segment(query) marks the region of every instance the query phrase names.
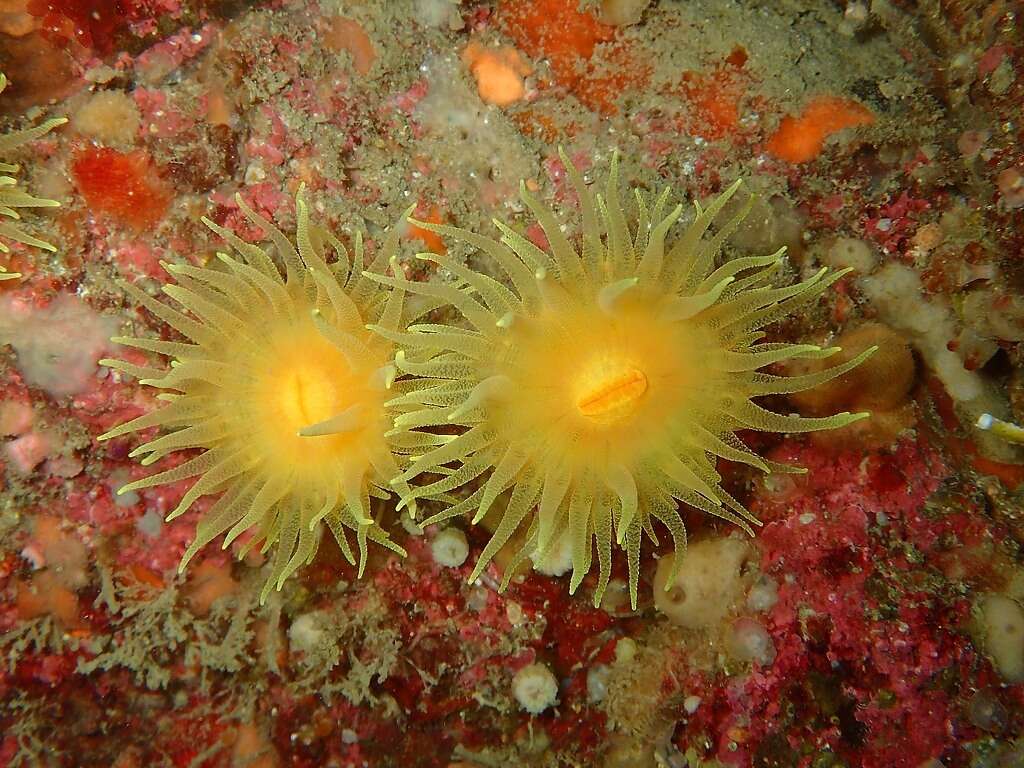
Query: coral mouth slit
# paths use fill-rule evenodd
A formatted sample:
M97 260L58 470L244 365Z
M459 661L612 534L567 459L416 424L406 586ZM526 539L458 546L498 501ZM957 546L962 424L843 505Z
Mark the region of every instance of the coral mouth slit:
M286 409L292 411L293 420L301 424L311 424L324 420L312 416L310 411L323 411L322 403L333 398L333 389L328 382L317 376L311 376L308 372L304 375L300 373L295 374L286 389L285 398ZM302 427L296 433L301 435Z
M585 381L586 389L576 402L576 407L581 414L598 422L613 422L624 418L634 411L648 389L648 378L639 368L617 366L610 372L603 371L593 377L588 377Z
M619 190L617 159L613 159L603 195L594 195L566 154L559 153L580 202L580 239L571 241L559 220L521 186L521 198L545 234L549 247L543 250L521 233L497 221L500 242L451 226L420 222L416 225L483 253L504 272L505 281L477 272L448 254L422 256L438 263L454 280L408 281L400 273L368 275L379 282L421 298L427 307L451 306L463 319L445 325L426 320L400 332L374 327L400 347L395 362L406 391L391 403L401 409L393 431L407 443L432 443L395 481L415 484L401 494L403 506L423 497L450 504L424 525L467 514L476 524L500 504L499 520L469 579L474 580L521 526L525 526L524 543L504 567L503 589L525 560L541 561L567 536L572 556L571 594L596 562L598 575L592 598L597 606L609 582L613 546L626 551L631 602L636 606L642 542L659 543L657 524L672 538L674 572L687 543L680 503L730 522L751 534L760 521L722 487L717 458L746 464L764 472L801 471L762 459L735 436L738 430L801 432L841 427L868 415L845 413L813 419L774 413L756 403L760 397L812 388L846 372L870 355L871 349L845 363L808 375L785 377L761 372L764 367L791 359L827 357L835 351L810 345L767 342L763 329L820 297L844 273L824 270L793 286L775 284L783 253L718 260L722 244L748 212L752 202L705 237L740 183L733 184L705 208L697 204L693 222L676 233L683 206L670 207L668 190L652 198L635 189L635 206L625 208Z

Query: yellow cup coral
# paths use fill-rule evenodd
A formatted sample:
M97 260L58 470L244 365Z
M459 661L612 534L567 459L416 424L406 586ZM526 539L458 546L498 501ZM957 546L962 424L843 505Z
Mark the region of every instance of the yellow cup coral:
M759 521L722 487L716 457L747 463L763 471L794 471L759 458L733 434L740 429L800 432L841 427L867 415L844 413L815 419L776 414L753 402L760 396L808 389L851 370L874 351L870 349L839 366L802 376L779 377L758 370L786 359L827 357L838 351L811 345L764 342L762 328L816 299L846 272L822 272L788 287L773 284L784 254L739 258L715 265L720 246L747 211L726 222L711 239L703 239L716 216L740 186L736 182L705 209L698 206L695 221L669 243L669 235L684 209L681 205L667 211L669 190L658 195L652 206L637 190L635 218L631 227L619 196L617 166L613 160L605 196L592 197L579 172L561 155L581 200L583 232L577 244L567 238L555 217L522 188L521 197L543 228L550 246L547 252L499 221L500 243L455 227L420 222L416 225L461 241L489 256L507 274L513 289L446 256L422 254L447 269L457 282L414 283L397 277L375 276L378 281L456 308L468 325L417 324L404 331L378 327L374 330L401 345L395 365L417 383L391 404L408 410L396 417L396 432L409 435L431 434L439 425L459 425L463 430L420 456L395 480L400 486L424 474L437 479L401 493L404 503L477 485L470 495L426 523L470 512L479 523L505 491L511 491L507 506L473 573L474 579L520 526L530 518L526 542L515 559L543 560L563 534L572 537L572 593L591 567L594 540L600 569L594 601L599 602L609 578L613 539L627 552L632 603L636 602L642 536L658 542L653 522L659 520L673 539L677 560L687 541L678 501L734 523L750 533Z
M174 467L128 484L119 493L199 476L167 519L179 517L202 495L222 492L198 526L196 537L182 558L181 571L198 550L226 531L224 546L252 527L254 535L242 550L262 541L264 551L277 547L262 599L316 554L323 522L330 528L347 560L355 562L345 529L355 531L361 576L370 540L405 555L370 516L369 496L388 497L388 482L400 472L388 433L392 425L388 390L394 377L394 345L364 328L367 320L395 333L402 323L402 294L382 291L358 272L364 263L361 238L355 243L355 270L343 245L329 232L312 224L300 192L297 202L296 244L238 199L239 208L271 239L284 266L284 278L268 252L204 218L206 225L230 243L239 257L218 253L219 267L165 266L178 282L162 290L192 314L183 313L125 283L124 289L157 317L190 339L191 343L143 338L115 338L118 343L170 357L170 370L146 368L115 359L101 362L162 390L166 406L121 425L101 436L101 441L156 426L175 430L134 449L147 465L175 451L198 448L203 452ZM381 269L396 249L397 236L392 232L374 262ZM328 266L324 246L333 250L337 258ZM411 491L400 482L395 488L406 497Z
M12 174L20 170L17 165L0 160L0 253L9 253L9 247L5 245L3 239L9 240L51 251L55 250L54 246L29 234L19 227L3 219L10 219L16 221L20 219L18 208L56 207L60 204L56 201L37 198L30 195L18 186L15 177L4 174ZM43 136L54 128L67 122L65 118L53 118L31 128L0 135L0 157L20 146ZM16 273L10 273L0 266L0 280L11 279L21 276ZM7 83L6 77L0 72L0 94L5 90Z

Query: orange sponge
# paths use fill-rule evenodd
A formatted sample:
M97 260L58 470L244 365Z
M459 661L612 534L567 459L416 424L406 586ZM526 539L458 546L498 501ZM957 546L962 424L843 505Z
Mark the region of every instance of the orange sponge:
M627 41L617 39L617 28L600 22L593 14L579 9L577 0L502 0L499 10L503 28L519 49L535 59L547 59L556 83L569 90L587 107L605 115L616 114L615 101L623 91L645 87L653 69ZM600 44L610 44L603 56L603 67L597 68L590 62Z
M531 73L532 67L523 59L515 48L508 46L492 49L486 48L478 42L471 40L461 56L476 80L478 91L482 101L498 106L507 106L523 98L525 94L524 76Z
M782 119L777 130L769 139L767 145L768 152L778 158L794 163L808 162L818 156L823 148L825 139L831 135L846 128L872 124L875 118L871 111L855 101L832 96L819 96L809 101L799 116L788 116Z

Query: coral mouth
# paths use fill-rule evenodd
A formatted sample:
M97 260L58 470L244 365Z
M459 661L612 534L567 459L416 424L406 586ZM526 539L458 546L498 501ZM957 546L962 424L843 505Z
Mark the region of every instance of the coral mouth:
M587 377L584 393L577 400L576 406L580 414L598 423L610 423L619 421L634 412L648 390L648 380L644 372L633 366L617 366L610 371L602 369L597 376Z

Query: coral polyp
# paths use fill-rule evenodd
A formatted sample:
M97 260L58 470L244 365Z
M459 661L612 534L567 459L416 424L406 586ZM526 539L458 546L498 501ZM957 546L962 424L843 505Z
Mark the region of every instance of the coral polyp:
M441 497L462 488L470 493L427 523L469 513L477 524L494 508L502 515L471 576L475 579L520 526L527 525L525 540L504 579L527 557L543 561L563 536L571 537L572 593L591 569L595 541L599 575L593 598L597 605L609 580L613 542L626 551L632 603L636 604L642 539L657 543L656 521L669 533L677 561L687 542L679 502L731 522L752 534L759 521L723 487L715 462L720 456L765 471L800 471L761 459L735 436L738 430L800 432L838 428L867 416L859 412L810 419L771 412L755 402L759 397L813 388L857 366L873 349L842 364L808 375L784 377L761 372L761 368L790 359L830 357L837 349L765 341L765 327L817 299L846 272L821 271L800 283L776 285L785 252L715 262L723 243L748 210L729 218L710 239L704 236L741 184L733 184L677 234L673 233L684 207L668 208L668 189L650 203L638 190L631 223L619 194L617 163L613 160L604 196L594 196L564 153L563 160L580 198L582 236L569 240L555 216L523 189L521 197L541 225L550 246L546 251L499 221L500 243L455 227L416 222L420 226L479 249L504 271L514 289L447 256L423 254L449 271L455 281L418 283L394 277L376 277L379 282L453 306L465 321L450 325L419 323L402 332L379 328L378 332L401 345L396 361L401 373L416 378L416 385L393 403L407 410L395 419L399 432L430 433L442 424L463 428L443 445L418 455L397 482L421 482L402 494L407 504L419 497Z
M4 243L4 239L51 251L55 250L53 245L31 235L18 226L4 219L18 221L21 217L17 209L28 208L59 207L58 201L34 197L18 186L17 181L12 175L20 169L18 165L0 160L0 253L8 253L10 248ZM0 135L0 158L18 147L41 137L56 127L67 122L65 118L53 118L30 128ZM19 274L8 272L0 266L0 280L16 278ZM7 83L6 77L0 72L0 94L5 90Z
M331 530L347 560L356 561L345 530L354 532L359 553L359 574L364 571L368 540L405 555L371 516L370 496L385 498L399 469L387 433L392 425L388 389L394 377L394 345L364 328L368 322L396 331L402 320L402 297L362 277L363 253L361 237L356 238L354 265L342 243L326 230L312 224L300 192L295 243L238 199L239 208L270 238L284 267L284 276L268 251L205 219L206 225L230 243L237 255L218 254L218 264L207 267L165 265L177 282L162 289L188 312L182 312L125 283L124 289L142 306L189 339L189 343L145 338L115 338L119 343L170 358L168 371L117 360L101 361L159 390L167 405L123 424L100 437L104 440L157 426L169 431L132 451L147 466L174 452L199 448L201 452L166 470L127 484L119 493L199 477L167 519L179 517L202 495L221 493L199 523L195 539L184 554L179 570L204 546L225 532L224 547L251 528L253 534L241 552L262 541L263 552L277 548L262 598L315 556L324 523ZM381 269L394 252L397 237L390 235L373 263ZM327 248L336 256L329 265L324 257ZM410 493L401 482L396 490Z

